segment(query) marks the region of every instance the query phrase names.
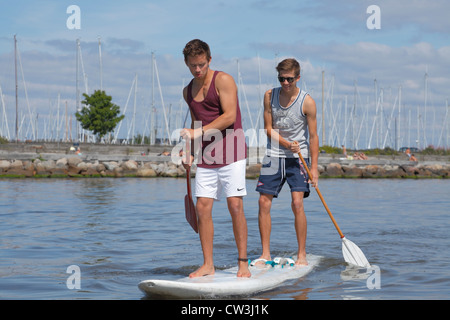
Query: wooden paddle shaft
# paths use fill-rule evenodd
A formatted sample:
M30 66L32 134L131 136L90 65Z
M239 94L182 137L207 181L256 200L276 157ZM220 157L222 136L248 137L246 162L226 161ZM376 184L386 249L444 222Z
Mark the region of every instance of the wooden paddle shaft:
M327 205L317 185L315 188L319 197L321 200L328 214L331 219L341 238L344 238L344 235L340 229L330 210ZM312 176L310 171L305 161L300 152L298 154L307 172L310 179L312 179Z

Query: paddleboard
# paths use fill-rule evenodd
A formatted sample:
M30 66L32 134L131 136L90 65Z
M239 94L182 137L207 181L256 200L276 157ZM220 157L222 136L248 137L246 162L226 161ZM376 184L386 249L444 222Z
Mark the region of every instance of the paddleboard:
M214 275L194 278L187 277L176 280L147 280L140 282L138 286L140 290L150 296L162 296L168 298L187 299L218 298L244 296L249 296L278 287L288 280L297 279L307 275L319 262L321 257L307 254L308 266L296 266L292 264L269 264L249 266L252 276L249 278L241 278L236 276L238 268L235 267L223 270L216 270Z

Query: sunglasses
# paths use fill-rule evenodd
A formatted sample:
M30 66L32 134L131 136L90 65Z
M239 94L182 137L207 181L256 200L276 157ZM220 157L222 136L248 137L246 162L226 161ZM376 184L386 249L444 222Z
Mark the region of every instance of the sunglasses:
M294 77L278 77L279 82L282 83L287 80L289 84L290 83L291 83L295 81L297 79Z

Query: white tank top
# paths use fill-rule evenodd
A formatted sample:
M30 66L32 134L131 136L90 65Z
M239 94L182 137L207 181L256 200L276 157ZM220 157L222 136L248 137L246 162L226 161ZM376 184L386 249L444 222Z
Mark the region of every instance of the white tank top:
M300 146L302 155L305 159L309 158L309 138L306 116L303 112L303 105L305 97L308 93L301 90L293 103L286 108L281 106L279 102L281 87L272 89L271 99L272 119L272 127L285 139L290 142L297 141ZM276 143L272 144L269 138L267 144L266 154L273 157L292 158L298 157L298 154L294 154L289 150Z

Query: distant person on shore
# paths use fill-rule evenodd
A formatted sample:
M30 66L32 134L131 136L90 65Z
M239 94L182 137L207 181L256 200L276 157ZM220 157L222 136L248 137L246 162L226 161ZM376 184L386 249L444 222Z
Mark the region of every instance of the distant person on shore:
M270 245L271 223L271 209L273 198L277 197L283 186L287 180L291 190L291 207L295 218L294 222L298 246L298 255L295 265L307 265L306 249L307 222L304 207L304 198L308 197L310 192L309 185L317 186L319 177L318 170L319 141L317 132L316 103L310 95L296 86L300 78L300 65L296 59L285 59L279 63L276 69L278 73L279 87L268 90L264 96L264 127L268 138L266 152L256 190L260 192L259 205L259 224L262 247L262 253L259 259L252 262L258 264L266 260L271 260ZM311 170L312 177L309 177L298 155L300 151L307 164L311 158Z
M170 152L166 150L165 150L161 153L157 155L159 156L170 156Z
M214 201L223 193L227 198L227 203L232 221L234 234L238 252L238 277L250 277L247 254L247 223L244 213L243 198L246 194L246 149L245 136L242 129L240 109L238 101L237 87L233 78L227 73L210 69L211 53L208 44L200 40L196 39L187 43L183 51L185 62L194 78L183 90L183 96L189 107L192 121L191 128L183 128L179 134L188 142L193 139L190 159L183 163L185 169L192 164L194 153L198 152L195 148L196 144L200 144L195 180L195 195L197 199L196 207L198 215L198 223L200 240L203 252L204 261L202 266L191 274L190 277L199 277L214 274L215 270L213 260L213 245L214 229L212 217L212 209Z
M409 161L416 161L416 162L418 161L416 157L415 158L414 154L412 154L410 149L408 147L405 152L409 159Z
M405 152L405 153L408 157L410 160L411 156L411 152L409 148L407 148Z
M344 145L342 145L344 157L347 157L347 153L346 148Z
M358 160L367 160L368 158L363 152L359 153L360 152L355 152L353 155L353 159Z

